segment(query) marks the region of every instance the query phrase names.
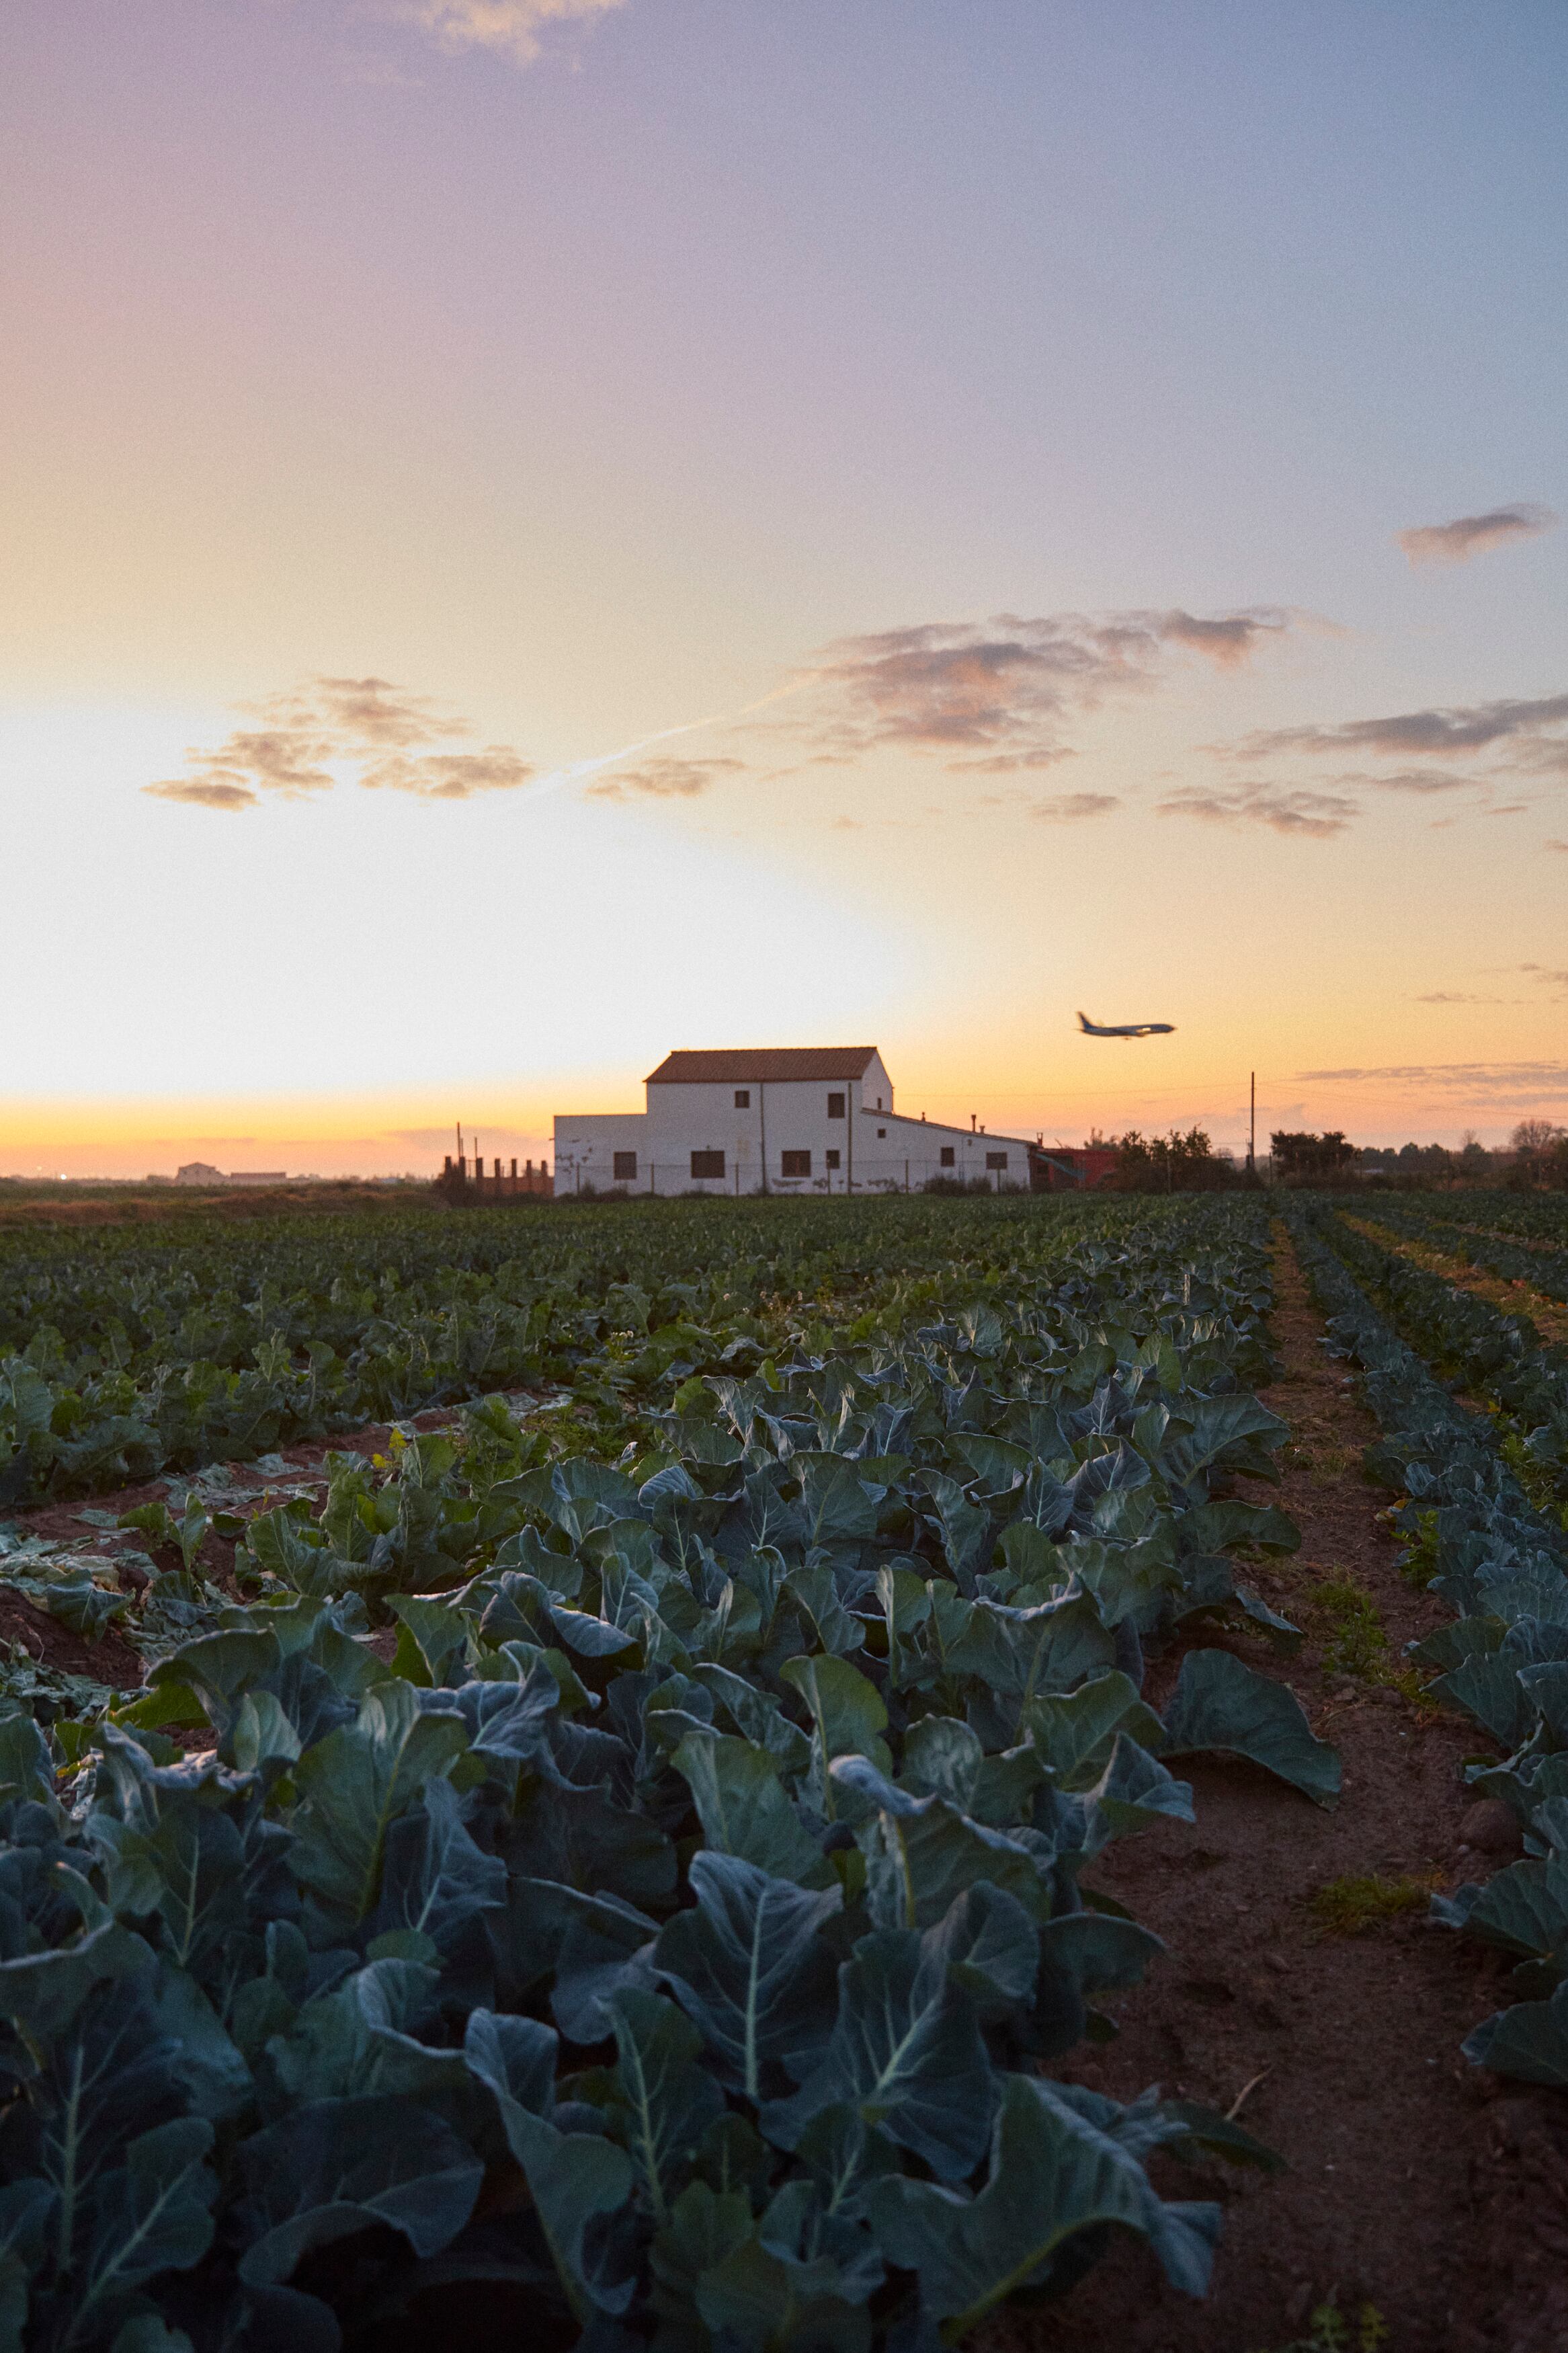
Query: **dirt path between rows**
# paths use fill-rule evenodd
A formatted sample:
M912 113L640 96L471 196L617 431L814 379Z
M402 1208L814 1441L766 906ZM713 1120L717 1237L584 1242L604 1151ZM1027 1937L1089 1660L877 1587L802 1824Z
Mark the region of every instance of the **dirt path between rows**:
M1387 2328L1384 2353L1568 2353L1568 2098L1479 2076L1458 2053L1468 2029L1506 1999L1504 1962L1427 1924L1417 1908L1352 1937L1324 1935L1309 1904L1329 1882L1364 1874L1453 1885L1506 1860L1466 1847L1460 1758L1487 1746L1469 1721L1415 1704L1376 1676L1401 1668L1403 1646L1444 1620L1444 1610L1400 1578L1384 1497L1362 1478L1359 1457L1375 1427L1331 1358L1293 1256L1281 1249L1274 1337L1285 1371L1264 1398L1292 1427L1281 1488L1256 1492L1284 1505L1303 1531L1298 1556L1247 1571L1271 1605L1308 1630L1300 1656L1284 1661L1262 1641L1203 1634L1292 1684L1318 1731L1342 1751L1346 1793L1331 1815L1247 1766L1187 1760L1198 1821L1119 1844L1092 1874L1169 1947L1143 1989L1103 2001L1121 2024L1120 2039L1058 2063L1068 2077L1128 2100L1151 2084L1227 2110L1249 2084L1240 2120L1289 2159L1279 2178L1154 2161L1163 2195L1221 2200L1226 2218L1210 2297L1197 2304L1173 2292L1139 2241L1121 2235L1105 2260L1059 2306L1008 2316L972 2341L976 2353L1277 2353L1308 2336L1310 2312L1332 2293L1349 2316L1373 2306ZM126 1685L141 1682L142 1660L113 1634L91 1647L16 1595L0 1603L0 1636L70 1670ZM1348 1576L1365 1590L1386 1629L1387 1650L1348 1675L1321 1588ZM66 1501L9 1514L11 1524L93 1545L83 1504ZM384 1452L392 1432L381 1426L332 1439L331 1449ZM233 1548L209 1535L200 1557L204 1573L226 1582ZM328 1442L282 1449L291 1473L319 1472ZM1180 1664L1178 1650L1153 1664L1148 1696L1160 1705ZM164 1493L160 1481L91 1501L116 1511ZM413 1417L420 1430L452 1422L454 1409Z
M1192 1763L1196 1824L1118 1844L1093 1874L1170 1947L1143 1989L1105 2001L1121 2026L1117 2042L1076 2054L1064 2072L1122 2099L1151 2084L1228 2110L1249 2084L1240 2120L1289 2160L1278 2177L1155 2162L1165 2196L1221 2198L1226 2218L1210 2298L1197 2305L1172 2291L1142 2243L1121 2235L1105 2262L1058 2307L1002 2322L984 2342L995 2353L1262 2353L1308 2337L1312 2310L1335 2295L1354 2351L1362 2306L1382 2316L1386 2353L1564 2353L1568 2329L1568 2102L1477 2073L1458 2052L1468 2029L1507 1999L1504 1961L1426 1922L1424 1904L1354 1936L1325 1934L1309 1904L1325 1883L1363 1875L1455 1883L1489 1874L1507 1855L1472 1852L1460 1833L1471 1799L1459 1777L1460 1758L1487 1746L1475 1725L1370 1679L1403 1667L1403 1646L1441 1622L1443 1609L1400 1577L1384 1497L1363 1479L1359 1455L1375 1426L1321 1345L1322 1328L1293 1256L1281 1245L1274 1336L1285 1370L1265 1398L1293 1428L1279 1500L1303 1531L1300 1554L1255 1576L1268 1600L1309 1630L1301 1653L1287 1662L1245 1639L1232 1647L1288 1683L1344 1760L1344 1797L1331 1814L1244 1764ZM1313 1595L1349 1574L1373 1599L1390 1639L1382 1661L1350 1677L1333 1654L1337 1626ZM1178 1663L1172 1655L1151 1676L1150 1698L1158 1705Z
M1547 1341L1568 1342L1568 1306L1534 1289L1521 1278L1493 1274L1445 1250L1433 1242L1414 1240L1372 1217L1346 1217L1345 1222L1373 1242L1427 1271L1436 1273L1456 1288L1471 1293L1510 1315L1527 1314Z
M145 1664L139 1651L112 1629L91 1644L21 1594L0 1588L0 1645L16 1645L32 1659L65 1672L84 1675L119 1690L140 1688ZM321 1440L300 1440L278 1450L282 1472L268 1474L249 1459L223 1466L236 1482L234 1490L212 1501L246 1517L308 1481L319 1493L326 1489L326 1458L332 1453L382 1457L392 1450L395 1424L379 1422ZM85 1555L100 1552L108 1567L119 1548L99 1524L103 1513L120 1514L166 1498L171 1486L182 1488L203 1474L174 1472L109 1492L16 1509L5 1515L5 1525L19 1533L70 1543ZM236 1544L209 1530L193 1563L197 1574L239 1599L233 1579ZM401 1419L395 1427L403 1432L431 1432L459 1425L461 1406L431 1408ZM506 1404L520 1417L537 1409L541 1400L530 1392L505 1392ZM160 1569L177 1569L183 1565L177 1550L167 1546L153 1555Z

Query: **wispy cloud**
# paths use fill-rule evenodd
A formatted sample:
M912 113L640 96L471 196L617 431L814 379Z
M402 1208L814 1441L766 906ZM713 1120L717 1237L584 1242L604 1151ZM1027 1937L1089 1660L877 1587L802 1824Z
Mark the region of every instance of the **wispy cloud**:
M1050 765L1068 754L1060 731L1069 716L1093 710L1114 695L1145 689L1157 678L1170 648L1200 654L1219 668L1235 669L1265 639L1287 628L1290 617L1272 607L1205 618L1180 611L1020 617L1004 614L984 624L931 623L843 639L830 646L802 675L816 703L803 723L818 755L836 759L889 746L946 756L951 765L994 773Z
M332 739L314 725L302 724L236 731L216 747L187 751L188 774L182 777L158 781L142 789L153 797L231 811L255 806L264 793L296 799L331 789L336 779L326 764L338 750Z
M1419 995L1414 1001L1424 1004L1442 1006L1456 1005L1480 1005L1494 1006L1521 1000L1505 1000L1496 997L1460 992L1435 991Z
M1243 667L1264 638L1285 630L1289 617L1281 610L1268 608L1210 618L1195 617L1180 610L1171 610L1152 622L1156 635L1165 642L1177 644L1202 654L1221 669Z
M613 773L584 788L584 797L620 802L639 797L660 798L697 797L725 776L746 772L743 761L726 756L705 759L683 759L672 756L658 756Z
M1484 1101L1500 1109L1530 1109L1568 1099L1568 1063L1543 1061L1478 1062L1451 1065L1401 1065L1303 1071L1296 1075L1303 1082L1352 1085L1364 1083L1418 1087L1449 1096Z
M1548 850L1562 853L1568 854L1568 840L1554 839L1548 839L1543 845Z
M1451 757L1506 744L1526 751L1531 762L1540 752L1560 758L1568 749L1556 733L1568 720L1568 693L1530 700L1508 699L1470 706L1434 708L1335 724L1260 732L1215 749L1224 754L1249 759L1281 753L1341 754L1350 749L1398 757Z
M475 753L441 748L471 733L468 723L426 697L412 694L380 678L320 676L285 693L238 708L264 723L237 729L218 745L187 750L185 774L142 787L151 797L230 813L254 808L265 798L301 799L328 791L343 780L437 800L465 799L482 792L515 789L530 782L538 771L510 745L493 744Z
M475 753L397 754L362 772L357 781L367 789L388 789L426 799L460 801L486 792L515 790L530 782L539 771L509 746L497 744Z
M515 1150L538 1155L550 1140L542 1132L521 1131L500 1124L489 1127L481 1123L477 1136L470 1124L465 1137L466 1149L471 1152L476 1143L484 1148L487 1159L493 1151L506 1155ZM383 1131L381 1141L399 1143L413 1149L433 1152L455 1149L455 1130L453 1125L439 1126L413 1127Z
M1191 788L1174 794L1155 805L1158 816L1187 818L1213 824L1261 826L1283 834L1325 839L1346 830L1359 811L1357 803L1341 795L1304 789L1288 790L1256 785L1226 793Z
M1372 786L1383 790L1422 796L1436 794L1481 786L1484 780L1450 771L1425 769L1411 769L1381 774L1357 770L1337 775L1330 780L1338 786L1352 788Z
M1394 533L1394 540L1413 567L1439 564L1459 564L1495 548L1552 530L1560 520L1551 509L1540 505L1519 503L1502 506L1479 514L1462 517L1439 524L1409 528Z
M1568 993L1568 969L1544 967L1535 963L1523 963L1517 969L1529 976L1537 985L1545 987L1561 996Z
M457 53L478 49L499 53L519 65L528 65L540 54L541 37L547 28L567 23L595 20L624 4L622 0L367 0L366 12L384 21L407 24L421 30L447 51Z
M1001 775L1043 771L1079 755L1074 748L1064 744L1035 746L1021 750L950 763L953 768L985 775Z
M1030 804L1028 814L1037 820L1052 823L1074 823L1112 813L1123 805L1118 796L1093 792L1046 796Z
M187 777L154 783L142 788L147 796L233 813L256 806L259 796L246 784L226 779L221 772L209 775L195 774Z
M470 732L464 722L447 713L431 698L411 695L379 677L356 679L322 676L314 681L313 692L306 706L306 722L313 712L357 747L382 745L398 748Z

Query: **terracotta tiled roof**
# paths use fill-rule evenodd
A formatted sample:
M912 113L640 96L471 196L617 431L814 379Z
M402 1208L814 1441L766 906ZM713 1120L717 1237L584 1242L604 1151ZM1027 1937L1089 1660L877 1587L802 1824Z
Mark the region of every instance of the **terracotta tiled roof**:
M874 1046L830 1048L673 1050L647 1079L646 1083L721 1084L777 1082L807 1082L860 1078L877 1053Z

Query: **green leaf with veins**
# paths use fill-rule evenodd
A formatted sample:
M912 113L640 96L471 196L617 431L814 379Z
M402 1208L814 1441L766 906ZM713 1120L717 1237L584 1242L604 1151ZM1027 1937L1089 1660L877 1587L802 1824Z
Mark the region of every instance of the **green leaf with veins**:
M303 1802L294 1825L298 1841L295 1866L301 1881L329 1906L356 1922L364 1916L376 1898L388 1830L430 1776L447 1774L468 1746L465 1727L455 1715L422 1714L414 1687L395 1680L374 1687L362 1703L357 1722L331 1733L304 1754L293 1774Z

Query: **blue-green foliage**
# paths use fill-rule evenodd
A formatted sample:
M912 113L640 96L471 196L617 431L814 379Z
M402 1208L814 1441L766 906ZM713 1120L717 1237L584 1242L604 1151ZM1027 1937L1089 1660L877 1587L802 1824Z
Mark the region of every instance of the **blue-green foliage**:
M240 1556L249 1603L203 1602L184 1637L159 1639L145 1694L47 1736L20 1705L0 1717L0 2340L62 2353L321 2348L444 2280L510 2280L591 2346L742 2353L954 2344L1005 2296L1068 2285L1116 2221L1144 2235L1178 2287L1203 2291L1218 2209L1161 2200L1143 2167L1154 2147L1268 2159L1236 2126L1153 2093L1125 2107L1041 2073L1095 2023L1094 1998L1137 1983L1159 1939L1095 1898L1085 1873L1114 1837L1191 1819L1191 1792L1166 1761L1195 1749L1231 1750L1331 1804L1338 1767L1285 1691L1221 1651L1191 1650L1165 1722L1142 1698L1143 1655L1176 1629L1225 1619L1293 1636L1235 1580L1231 1547L1293 1546L1289 1521L1227 1493L1236 1472L1267 1475L1285 1429L1250 1393L1266 1371L1267 1238L1247 1201L1036 1223L942 1204L944 1266L856 1280L852 1316L800 1293L763 1333L709 1332L627 1378L619 1456L560 1451L489 1399L457 1436L406 1444L392 1471L340 1456L320 1508L290 1503L251 1522ZM649 1267L626 1340L601 1343L595 1384L638 1356L658 1282ZM597 1397L574 1429L609 1427Z
M1554 1226L1542 1226L1541 1239L1529 1243L1514 1239L1510 1229L1496 1229L1499 1209L1484 1197L1436 1196L1429 1203L1405 1197L1377 1199L1376 1221L1398 1233L1427 1243L1488 1272L1526 1284L1548 1299L1568 1302L1568 1249L1561 1246L1565 1239L1563 1212L1558 1209Z
M1531 2081L1568 2084L1568 1537L1556 1515L1533 1503L1503 1454L1505 1423L1459 1404L1422 1359L1461 1369L1479 1388L1553 1416L1529 1434L1535 1459L1561 1462L1558 1430L1568 1427L1568 1352L1535 1348L1530 1328L1372 1244L1332 1214L1296 1202L1289 1213L1297 1246L1339 1352L1358 1361L1383 1434L1365 1457L1372 1475L1403 1493L1395 1516L1456 1620L1414 1649L1418 1662L1441 1670L1430 1687L1436 1696L1469 1713L1506 1753L1501 1763L1474 1762L1466 1769L1474 1786L1510 1805L1523 1830L1526 1856L1491 1879L1433 1900L1436 1918L1508 1952L1515 1960L1514 1991L1526 1998L1482 2023L1464 2046L1476 2063ZM1387 1305L1394 1331L1347 1270L1347 1261Z

